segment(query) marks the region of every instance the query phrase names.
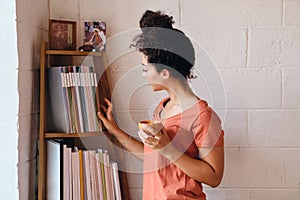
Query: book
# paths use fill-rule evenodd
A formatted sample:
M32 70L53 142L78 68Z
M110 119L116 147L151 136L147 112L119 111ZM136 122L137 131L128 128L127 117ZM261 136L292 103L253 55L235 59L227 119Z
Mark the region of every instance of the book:
M102 126L97 116L97 107L96 92L97 84L95 83L96 75L93 66L60 66L58 67L52 67L47 69L47 104L48 104L46 128L49 132L79 133L84 132L98 132L102 130Z
M100 163L100 167L102 176L101 179L102 177L101 183L102 181L102 187L103 197L104 199L108 199L107 196L106 180L105 173L104 157L104 153L105 151L101 149L98 149L97 151Z
M84 184L84 177L83 162L83 151L81 150L79 150L79 165L80 181L80 199L83 200L85 199L84 194L84 189L85 191Z
M71 127L70 116L69 117L70 112L70 108L68 104L68 94L66 82L66 71L65 67L53 67L47 69L46 74L47 72L47 92L48 90L47 97L47 118L52 120L48 120L46 124L46 129L49 131L53 131L70 133L73 131Z
M101 162L100 154L97 150L96 155L96 167L97 177L97 181L99 193L99 198L100 200L104 200L105 198L103 197L105 197L103 189L102 177L105 175L103 173L102 175Z
M122 198L121 194L120 183L118 171L118 167L117 162L112 162L111 167L112 168L113 182L115 194L115 199L117 200L121 200Z
M65 143L63 146L63 200L68 200L72 199L72 195L70 194L72 190L71 179L71 148L67 147L67 146Z
M65 200L101 200L112 199L121 200L121 194L117 163L115 162L110 162L110 158L107 150L98 149L96 150L80 150L75 146L69 147L61 141L49 140L47 143L47 171L46 175L47 185L47 199L52 200L60 199Z
M97 199L97 193L96 180L95 163L95 151L93 150L88 150L89 160L90 173L91 179L90 177L91 183L91 189L92 199Z
M62 143L52 140L48 140L47 143L47 164L46 177L47 183L46 181L47 195L47 199L50 200L58 200L63 198L63 187L61 183L63 182L63 178L62 157L62 152L63 152L62 148Z
M111 182L112 181L111 177L110 160L109 155L107 151L104 151L103 154L103 159L104 171L105 181L106 191L106 195L107 199L113 199L114 195L114 193Z
M89 162L89 152L87 151L83 151L83 166L84 174L84 178L85 192L84 190L85 195L85 199L88 200L92 200L91 183L90 167L88 166L90 165Z

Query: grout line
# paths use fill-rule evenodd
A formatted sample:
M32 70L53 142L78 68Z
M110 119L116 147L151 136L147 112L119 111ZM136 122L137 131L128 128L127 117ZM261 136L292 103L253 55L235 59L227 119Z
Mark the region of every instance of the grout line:
M284 72L282 68L281 70L281 79L280 83L281 81L280 87L280 91L281 95L280 93L281 97L281 109L284 109L284 79L283 75L284 77Z
M228 146L224 146L224 149L227 150L234 151L232 150L243 151L249 151L266 150L300 150L300 148L298 147L290 147L286 146L280 147L281 146L267 147L261 147L257 146L255 147L249 146L251 147L241 146L235 146L237 147L230 146L232 147Z
M246 112L246 124L247 136L246 134L247 138L247 147L245 148L249 148L250 147L249 142L249 132L250 134L249 126L250 128L249 123L249 119L250 117L249 116L250 114L248 109Z
M248 195L248 200L250 200L250 189L247 189Z
M283 161L283 177L282 184L285 189L287 187L285 178L286 174L286 169L285 162L285 158Z
M281 9L282 7L281 18L281 25L284 26L284 22L285 8L284 10L285 6L285 0L282 0L282 4Z
M182 18L181 5L181 0L178 1L179 15L179 21L180 19L179 24L179 28L180 26L182 30Z
M246 57L245 60L246 58L246 62L245 65L246 63L246 68L249 68L249 51L250 53L249 48L249 44L250 32L250 28L248 25L246 35L246 50L245 55L246 53Z

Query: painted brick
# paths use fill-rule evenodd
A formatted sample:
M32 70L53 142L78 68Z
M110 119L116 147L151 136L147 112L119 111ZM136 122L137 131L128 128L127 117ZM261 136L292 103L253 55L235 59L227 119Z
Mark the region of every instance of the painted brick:
M300 86L299 88L300 82L300 69L286 69L284 70L283 71L283 107L286 108L300 108Z
M179 0L167 0L163 1L157 0L147 0L145 1L135 0L125 3L117 0L107 1L101 1L101 3L97 0L90 0L88 1L80 0L80 13L82 19L90 19L94 20L99 18L106 21L109 29L118 30L127 30L139 27L139 21L143 13L148 9L156 11L157 10L162 10L168 14L173 16L177 26L179 26L180 22L179 17Z
M49 33L44 30L37 29L33 24L29 24L28 22L24 21L19 23L18 28L22 30L22 34L18 34L18 48L22 49L26 49L26 51L20 51L18 52L19 60L19 68L23 70L27 70L38 69L40 61L39 58L40 51L39 53L41 43L39 42L42 41L47 41L48 39L48 34ZM28 35L36 35L36 37L28 37Z
M251 28L250 32L249 47L249 66L276 66L281 65L294 66L300 65L300 57L298 56L300 52L300 27L286 27L284 28L280 27L272 28L262 27L260 28Z
M227 108L243 109L248 108L279 108L281 105L281 70L257 69L238 69L236 70L220 70L221 75L223 79L227 102Z
M244 111L227 111L226 114L224 123L225 141L225 146L226 148L239 147L248 147L248 143L247 124L247 113Z
M199 69L197 65L193 71L193 75L195 75L198 77L195 79L191 79L189 82L192 89L195 93L198 96L202 99L208 102L209 105L213 108L224 108L225 106L225 92L224 90L222 81L217 69L211 70L203 69Z
M115 105L116 110L126 110L130 109L143 110L151 110L166 96L166 92L153 92L151 86L149 86L145 78L141 76L141 71L131 70L133 71L126 71L119 74L120 71L111 71L112 79L113 81L117 81L113 89L112 99ZM119 78L113 78L117 76Z
M294 149L289 149L285 150L284 158L285 176L285 187L288 188L293 188L298 190L298 197L300 197L300 161L299 157L300 153L300 148ZM300 145L300 140L298 140L299 143L298 143L300 147Z
M192 73L198 77L195 79L190 80L190 85L194 92L201 98L207 101L212 108L222 110L226 110L227 108L226 95L227 95L224 87L225 87L223 80L222 74L221 74L219 69L215 67L211 67L210 69L206 68L202 68L198 66L195 66L195 68Z
M227 1L209 0L197 1L199 0L183 0L181 5L182 11L182 26L185 28L196 28L200 26L243 26L245 27L251 25L265 25L269 26L280 25L281 21L281 9L282 1L278 0L250 0L238 1L231 0Z
M133 39L136 35L140 33L140 30L136 29L134 30L124 31L116 33L113 35L107 38L107 43L105 55L106 61L108 65L109 65L115 62L118 63L118 61L123 60L122 65L129 65L132 67L134 67L130 65L135 62L140 65L141 63L142 58L141 54L137 53L138 52L133 46L131 49L130 45L134 43ZM133 65L136 66L138 65Z
M62 1L58 0L51 0L49 11L50 10L49 16L50 14L50 19L67 20L77 21L81 14L79 14L79 7L78 0L66 0Z
M292 200L299 200L300 192L300 190L282 189L266 189L268 190L262 189L258 189L256 190L250 191L250 199L248 200L281 200L285 199Z
M119 112L121 111L115 110L114 115L115 113L116 121L117 121L120 128L126 132L134 137L138 138L139 137L137 131L138 131L138 127L137 125L140 120L149 119L153 118L152 117L151 114L147 111L146 110L142 111L133 110L125 111Z
M19 87L20 91L19 95L24 98L20 98L19 103L19 115L29 115L33 112L32 107L33 98L32 94L27 91L31 91L34 86L32 81L27 81L29 80L33 80L33 71L21 70L19 70Z
M125 54L126 55L115 56L115 58L111 58L110 61L112 63L106 63L110 65L109 69L117 71L115 70L125 71L134 69L140 71L141 73L142 68L139 66L141 66L142 58L142 54L136 51L132 51Z
M297 119L300 117L300 112L291 110L291 111L274 110L272 111L249 111L249 147L273 147L271 148L279 147L299 147L300 143L300 137L299 133L300 125Z
M200 97L206 99L213 108L218 108L217 112L221 115L224 124L225 136L226 154L224 179L220 187L213 189L205 187L208 199L235 199L256 200L299 199L299 170L300 165L298 161L300 139L297 133L300 127L297 123L300 111L294 110L299 108L299 70L295 68L300 66L299 52L300 48L299 29L299 1L293 0L246 0L239 2L231 0L225 2L214 0L166 0L142 1L134 0L127 4L119 1L80 0L74 1L67 0L62 3L58 0L50 0L50 17L61 19L76 19L78 24L77 35L77 43L82 41L82 29L80 25L85 20L105 20L108 25L107 33L110 40L106 54L110 70L113 92L114 113L120 127L137 137L137 130L136 123L139 119L148 117L160 99L164 97L166 93L153 93L138 69L140 62L140 56L136 52L132 52L128 47L132 40L132 35L143 12L147 9L161 9L174 16L177 27L183 27L185 32L190 36L195 46L197 59L195 71L199 78L191 81L193 88ZM135 174L128 178L132 199L142 199L142 176ZM29 49L26 54L19 54L23 66L32 66L30 59L24 62L37 47L33 41L26 39L27 42L20 45L21 49ZM126 152L125 159L125 167L127 171L138 172L142 169L142 164ZM283 65L288 67L283 69L258 69L253 67L277 67ZM22 28L28 36L32 33L31 27L24 24ZM47 34L43 32L43 25L38 24L39 34L46 39ZM21 14L32 16L29 12ZM98 140L93 145L100 145ZM23 17L17 17L22 21ZM283 110L287 108L292 110Z
M247 34L247 29L241 28L207 28L209 29L193 30L187 30L186 32L193 42L196 53L196 65L203 67L211 66L230 67L246 67L246 56Z
M284 18L283 16L284 21L284 25L300 25L300 15L298 14L300 9L300 1L298 0L285 0L284 3Z
M26 24L27 27L33 29L40 29L47 30L48 28L48 14L44 14L48 12L48 1L32 0L29 4L28 1L18 1L17 4L17 22ZM17 28L23 32L23 27L22 29Z
M234 189L236 190L230 189L217 188L215 189L206 189L205 191L206 197L207 199L218 200L248 200L249 192L248 190L244 190Z
M269 187L283 187L284 185L283 179L284 179L284 166L282 158L283 156L283 152L279 150L275 149L227 149L225 152L225 158L226 162L223 181L220 186L228 188L246 188Z

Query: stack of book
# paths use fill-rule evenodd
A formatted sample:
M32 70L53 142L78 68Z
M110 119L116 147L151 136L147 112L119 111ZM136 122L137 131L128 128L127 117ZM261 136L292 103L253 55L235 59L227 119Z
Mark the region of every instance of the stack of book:
M60 199L65 200L121 200L121 195L118 171L118 167L116 162L111 162L108 154L106 150L99 149L97 150L78 150L76 147L70 148L65 144L50 139L47 143L47 171L46 175L47 183L47 199L52 200Z
M93 66L62 66L58 67L51 67L47 69L47 103L47 131L70 133L97 132L102 130L101 125L97 117L97 102L96 100L97 80L96 74Z

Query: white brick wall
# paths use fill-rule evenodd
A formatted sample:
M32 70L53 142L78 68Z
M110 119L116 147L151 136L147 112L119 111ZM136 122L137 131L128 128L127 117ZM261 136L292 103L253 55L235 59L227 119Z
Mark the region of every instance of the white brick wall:
M42 41L46 41L48 37L48 13L49 9L47 1L35 0L30 1L16 0L16 19L11 19L16 21L17 29L17 42L18 54L16 58L18 61L17 66L10 65L9 68L13 69L14 67L18 72L18 83L19 107L18 114L19 120L17 129L18 133L18 166L18 181L19 199L35 199L36 179L35 180L37 158L36 155L36 145L38 132L39 106L39 80L40 46ZM6 45L11 46L11 42L9 37L5 37ZM14 194L11 192L7 191L3 191L2 194ZM3 85L8 85L12 83L4 81ZM9 134L8 142L12 140ZM6 60L14 60L7 57ZM7 29L0 29L2 30L7 32ZM15 55L10 55L8 56L12 57ZM15 102L15 98L11 100ZM5 151L9 151L6 147ZM7 199L5 196L1 198ZM12 179L12 177L7 178Z
M239 1L229 0L225 1L215 0L166 0L125 1L84 0L68 1L50 0L50 18L75 19L79 24L88 19L102 19L108 22L108 35L113 43L116 36L138 27L138 20L146 9L161 9L174 16L176 27L182 28L191 38L195 46L197 57L195 72L200 77L192 82L193 87L199 96L206 99L220 114L224 122L226 155L225 172L222 184L217 188L213 189L205 187L208 199L215 200L279 200L283 199L296 200L300 199L300 124L300 28L300 0L247 0ZM112 83L114 89L113 100L115 104L115 115L121 127L136 136L136 122L140 119L146 118L159 100L166 94L162 93L153 94L150 88L144 85L146 81L141 78L138 66L141 61L140 54L129 52L126 46L132 42L128 37L115 43L107 53L114 59L109 63ZM128 177L132 199L142 199L142 174L133 174ZM139 162L135 161L128 157L127 167L131 170L136 170L141 166ZM77 40L82 42L82 31L79 26Z

